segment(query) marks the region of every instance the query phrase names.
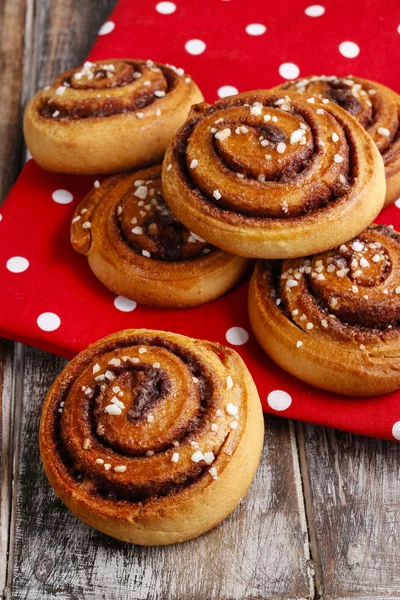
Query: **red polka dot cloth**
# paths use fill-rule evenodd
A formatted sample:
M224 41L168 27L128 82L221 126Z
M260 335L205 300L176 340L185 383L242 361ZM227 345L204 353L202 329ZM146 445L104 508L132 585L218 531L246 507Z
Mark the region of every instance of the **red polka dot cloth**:
M145 307L111 293L91 273L86 260L72 250L69 239L70 222L75 207L92 187L95 179L47 173L30 159L0 211L0 335L69 357L101 337L123 328L142 327L168 330L224 343L236 349L245 360L256 382L265 411L371 436L400 440L400 392L376 398L350 399L325 393L304 384L280 370L259 348L250 330L247 312L247 281L223 298L201 307L185 310L162 310ZM356 75L380 81L400 92L400 83L397 66L400 62L400 5L398 0L379 2L375 0L323 0L322 4L311 5L305 0L267 4L262 0L206 0L165 2L121 0L107 22L103 24L89 59L132 57L167 62L183 68L194 77L208 101L251 89L268 88L287 80L311 74ZM400 200L380 215L379 220L400 229Z

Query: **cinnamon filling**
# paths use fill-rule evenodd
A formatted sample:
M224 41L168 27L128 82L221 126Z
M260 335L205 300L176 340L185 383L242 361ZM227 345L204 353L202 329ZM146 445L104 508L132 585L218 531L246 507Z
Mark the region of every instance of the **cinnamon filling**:
M135 111L139 112L139 119L141 110L158 101L176 86L179 76L172 70L166 67L140 61L129 61L115 60L109 61L86 62L81 68L68 71L56 79L50 89L44 91L39 112L42 117L60 121L84 119L95 117L101 118Z
M56 116L57 120L65 119L74 120L98 117L108 117L114 115L140 110L150 105L154 100L154 95L150 94L145 90L129 97L100 99L95 98L76 100L68 106L62 106L55 100L50 99L45 102L41 110L41 116L47 118L55 118L53 113L58 113Z
M361 125L370 133L383 157L386 165L400 156L400 146L397 142L399 135L399 102L391 92L374 87L373 82L351 77L346 78L326 77L313 77L283 84L282 89L295 91L304 95L310 96L314 95L318 98L325 98L340 106L356 118Z
M335 103L343 108L352 115L356 115L360 113L362 109L360 103L357 99L348 89L340 88L335 88L330 91L328 95Z
M130 386L134 392L134 398L130 409L126 415L129 420L136 420L144 416L156 402L165 396L169 391L171 386L170 381L166 372L160 369L156 369L153 367L146 367L129 372Z
M373 343L387 336L397 335L400 318L400 236L388 227L381 225L369 227L355 239L334 250L325 252L306 259L295 259L272 263L264 263L263 277L267 288L273 296L275 304L300 328L311 333L313 329L332 335L338 335L344 338Z
M265 125L261 127L261 135L270 143L276 147L280 142L285 142L286 138L285 133L279 127L272 125Z
M189 230L176 218L163 198L160 174L158 170L154 179L144 181L140 180L135 180L120 202L116 217L118 228L121 232L126 243L133 249L149 258L166 261L179 261L195 259L210 253L213 247L204 240Z
M178 455L189 445L187 439L200 440L200 435L210 435L210 425L206 415L215 405L213 377L203 363L189 351L177 344L158 337L139 336L103 347L100 355L90 357L86 365L80 367L80 374L62 388L53 408L53 438L65 475L85 492L117 501L141 502L174 493L196 482L209 468L210 462L191 460L187 468L175 476L163 467L145 465L148 461L172 447ZM176 415L183 425L178 425L170 414L173 404L168 410L169 424L162 419L164 402L185 402L185 411ZM155 451L131 452L135 443L141 444L147 435L154 445ZM210 454L213 458L226 441L227 432L216 435L215 446ZM178 391L177 386L189 386L189 398L174 398ZM126 464L129 455L139 462L129 477ZM175 428L173 442L165 442L167 432ZM89 378L89 384L81 387L76 378ZM132 428L139 427L140 437L134 441ZM199 443L192 441L189 446L192 455ZM161 367L166 359L169 363L169 373ZM80 437L86 429L88 433L81 446ZM157 356L161 364L148 364ZM119 415L122 408L126 410L126 419ZM93 376L86 371L93 368Z
M292 96L249 94L248 97L224 99L209 107L201 105L194 111L192 119L185 124L174 141L174 158L180 169L182 178L198 198L211 204L218 209L231 212L243 217L280 219L299 218L340 200L350 192L356 166L352 157L355 150L352 137L346 127L330 114L328 109L316 111L309 105Z

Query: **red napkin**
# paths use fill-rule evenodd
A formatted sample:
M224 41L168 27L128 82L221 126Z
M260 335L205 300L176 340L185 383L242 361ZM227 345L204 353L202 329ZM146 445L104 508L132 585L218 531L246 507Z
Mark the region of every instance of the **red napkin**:
M76 177L44 172L30 159L0 211L0 335L69 357L99 338L117 330L133 327L163 329L221 342L237 349L246 362L256 382L265 411L375 437L400 440L400 392L375 398L351 399L325 393L304 384L280 370L258 347L250 331L247 313L247 282L222 298L202 307L186 310L167 310L151 309L115 296L100 284L90 271L86 259L72 251L69 240L69 227L74 208L93 185L94 177ZM374 0L322 0L323 5L311 5L305 0L267 4L262 0L211 0L159 2L121 0L101 31L89 59L134 57L170 63L183 68L194 77L209 102L221 95L260 88L267 88L299 75L319 74L356 75L378 80L400 92L397 66L400 62L400 6L397 0L378 2ZM400 228L400 209L395 204L380 215L379 221Z

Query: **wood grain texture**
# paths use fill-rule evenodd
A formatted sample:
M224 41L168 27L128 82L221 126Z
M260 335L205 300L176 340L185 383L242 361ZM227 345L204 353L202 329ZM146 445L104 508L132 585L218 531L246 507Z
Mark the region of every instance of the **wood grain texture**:
M12 405L11 401L12 395L12 343L2 341L0 344L0 396L1 400L0 409L0 591L5 587L7 572L8 544L9 536L9 527L11 511L11 485L12 463L12 453L9 451L12 446Z
M400 599L400 444L358 436L325 428L305 425L298 428L303 430L305 454L308 463L310 490L308 501L312 503L313 522L318 555L322 570L320 590L325 600L364 599Z
M0 4L0 63L2 90L0 97L0 204L14 181L19 169L22 144L21 130L21 97L23 77L23 52L25 17L25 1L16 2L12 0L3 0Z
M25 351L25 381L22 405L19 465L16 482L13 593L13 599L45 600L56 597L61 600L78 599L180 600L215 599L227 600L304 598L313 596L306 527L297 452L293 429L287 421L271 417L266 419L266 442L261 465L249 493L232 516L211 532L185 544L155 548L137 547L114 540L88 527L76 519L56 497L46 479L41 466L37 441L40 409L43 398L54 377L62 367L63 361L32 349Z
M98 31L116 4L116 0L87 0L83 3L79 0L35 0L36 14L34 29L34 69L36 88L40 88L51 83L55 77L67 69L81 64L94 42Z
M0 4L0 64L2 88L0 99L0 206L16 177L20 167L22 142L21 133L21 107L23 92L23 53L25 18L25 2L15 2L11 0L4 0ZM0 341L0 457L0 592L4 588L7 575L7 564L9 544L9 526L11 510L12 455L11 450L13 438L12 429L12 367L13 343Z

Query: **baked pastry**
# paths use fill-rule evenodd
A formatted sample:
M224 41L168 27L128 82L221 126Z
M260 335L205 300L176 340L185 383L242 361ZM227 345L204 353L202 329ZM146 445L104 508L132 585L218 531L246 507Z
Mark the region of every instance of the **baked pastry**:
M102 182L87 195L75 211L71 227L71 241L75 250L85 255L94 274L113 292L141 303L156 306L183 307L195 306L219 297L237 283L247 268L248 260L227 253L210 245L201 238L188 230L176 219L163 199L161 187L161 166L159 165L133 173L117 175Z
M368 228L355 239L333 250L307 258L281 261L258 261L252 280L249 293L250 320L254 332L261 346L279 366L304 381L324 390L351 396L370 396L392 392L400 388L400 330L398 324L400 320L400 234L386 225L375 225Z
M55 380L44 402L40 428L40 450L46 474L57 495L76 516L93 527L117 539L141 545L160 545L182 542L200 535L218 524L232 512L246 493L259 463L263 442L263 417L256 387L244 363L236 352L215 343L195 340L176 334L145 330L126 330L100 340L72 360Z
M255 91L223 99L212 105L202 104L194 107L186 124L179 130L167 152L163 164L163 184L165 197L174 213L188 228L218 247L241 256L265 258L290 258L326 250L352 238L370 224L382 208L385 192L385 184L383 164L377 148L363 128L345 111L333 103L310 102L298 95L289 96L269 91Z
M33 157L39 165L47 170L78 174L113 173L154 164L160 161L173 135L185 120L192 104L201 101L203 97L195 82L180 69L151 61L124 59L111 59L86 63L81 67L67 71L55 79L52 85L37 93L27 105L24 116L24 136Z
M390 204L400 196L400 96L389 88L376 82L352 76L347 77L325 76L312 76L283 84L276 89L293 91L304 94L309 98L326 98L345 109L362 125L375 141L384 161L387 187L385 205Z

